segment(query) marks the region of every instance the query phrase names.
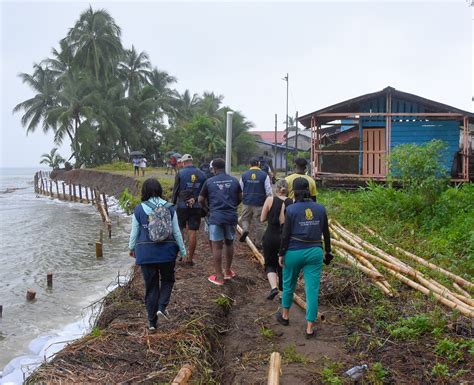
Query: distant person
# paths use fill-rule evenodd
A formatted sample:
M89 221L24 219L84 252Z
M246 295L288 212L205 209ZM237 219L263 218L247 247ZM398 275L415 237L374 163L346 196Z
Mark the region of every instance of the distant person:
M330 236L326 211L323 206L312 201L310 197L310 190L308 180L302 177L297 177L293 182L295 200L293 204L287 207L282 233L282 239L279 256L279 262L283 269L282 313L277 313L277 321L284 326L289 325L289 311L293 301L293 296L301 270L303 270L307 306L306 313L306 338L314 337L316 333L314 328L318 312L318 297L320 282L320 276L323 262L328 265L332 260ZM325 253L323 259L322 236L324 237L324 247Z
M171 176L173 173L177 174L177 163L178 165L177 159L174 155L170 156L169 161L169 162L171 170L170 169Z
M166 309L169 303L172 290L175 280L175 263L178 251L182 257L186 257L186 252L179 226L174 206L162 199L162 186L156 178L149 178L143 183L141 193L141 203L135 207L132 219L132 226L129 243L129 254L136 259L136 264L140 266L145 284L145 302L148 318L149 330L153 331L157 329L158 315L168 320L169 314ZM171 232L168 238L160 242L151 241L149 229L151 225L149 219L159 207L164 219L160 228ZM164 210L169 210L169 216L167 216ZM165 222L167 217L170 223Z
M269 221L263 239L263 251L265 263L265 270L271 289L270 293L268 294L267 299L272 300L279 292L283 290L282 269L278 261L281 241L281 232L285 219L285 209L294 202L287 197L288 187L286 180L280 178L276 183L274 196L267 197L263 207L260 219L261 222Z
M139 165L142 172L142 176L146 175L145 174L145 170L147 165L147 159L144 157L140 159L140 161Z
M211 163L207 161L204 161L199 167L201 171L205 174L206 178L207 179L208 179L213 176L213 174L211 170Z
M310 196L313 201L316 201L316 197L317 193L316 184L313 178L307 175L306 174L306 168L308 163L305 159L301 158L294 158L295 169L295 173L290 175L285 178L288 184L288 197L294 200L294 196L293 181L297 178L301 177L307 180L309 185Z
M231 269L234 252L234 246L233 244L237 222L237 208L242 199L242 193L240 185L236 178L225 173L225 160L218 158L212 161L212 167L215 175L205 182L199 197L199 204L209 211L209 236L212 246L211 248L214 262L214 274L208 277L208 280L215 285L223 285L225 280L234 278L237 274ZM222 264L222 254L224 250L224 270Z
M263 156L259 157L259 165L260 169L266 173L270 178L272 184L275 184L276 180L276 178L273 171L270 166L267 162Z
M265 200L267 196L272 196L272 189L270 179L270 177L258 167L259 161L255 157L250 160L250 169L241 175L240 184L243 194L243 203L240 221L241 221L243 231L239 242L244 242L249 233L250 226L254 221L255 233L254 241L257 248L262 248L263 226L260 222L260 218Z
M134 176L139 176L140 166L140 159L138 157L134 157L133 156L132 161L134 168Z
M197 232L200 228L202 211L198 201L199 194L206 179L204 173L193 165L193 157L189 154L184 154L181 159L183 167L176 176L173 191L173 203L177 205L177 210L178 220L181 231L187 229L188 241L188 249L187 258L185 264L191 266L195 265L193 259L195 252L197 240Z

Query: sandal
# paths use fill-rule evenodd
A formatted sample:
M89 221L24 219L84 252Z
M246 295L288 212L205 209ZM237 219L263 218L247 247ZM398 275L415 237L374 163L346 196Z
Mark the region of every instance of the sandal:
M309 333L305 332L305 336L307 340L312 339L315 337L316 337L316 328L315 330L314 328L312 333Z
M234 271L230 270L231 275L230 273L230 275L224 274L224 280L229 280L234 278L235 276L236 278L236 273Z
M289 324L289 319L287 319L283 318L283 316L281 312L279 312L276 314L276 318L278 322L279 323L284 326L288 326Z
M218 280L216 275L212 275L208 277L208 281L216 285L220 286L224 284L224 280Z

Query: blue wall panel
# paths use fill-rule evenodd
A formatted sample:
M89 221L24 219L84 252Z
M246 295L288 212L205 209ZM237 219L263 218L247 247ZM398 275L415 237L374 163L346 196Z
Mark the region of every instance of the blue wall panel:
M444 163L447 169L450 171L454 155L459 149L460 128L459 130L460 123L456 121L398 121L394 121L392 124L392 129L391 148L401 144L412 143L419 145L430 141L434 139L442 140L447 143L448 147L446 156L444 158Z

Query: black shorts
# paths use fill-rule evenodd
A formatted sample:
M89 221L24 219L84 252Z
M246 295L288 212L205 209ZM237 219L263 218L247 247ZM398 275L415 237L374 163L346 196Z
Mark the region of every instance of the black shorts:
M201 208L181 208L177 207L177 212L179 227L183 229L187 227L190 230L199 230L200 225L201 221Z

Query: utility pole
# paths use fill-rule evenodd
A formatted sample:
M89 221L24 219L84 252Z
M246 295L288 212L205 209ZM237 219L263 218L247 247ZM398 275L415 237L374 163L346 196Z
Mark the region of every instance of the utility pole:
M298 152L298 111L296 111L295 124L295 146L294 144L296 155Z
M286 138L285 159L285 164L286 162L285 169L285 176L289 175L288 174L288 147L289 123L288 108L288 104L289 84L289 75L287 72L286 76L282 79L286 81Z
M274 151L274 160L273 169L276 170L277 166L277 148L278 144L277 139L277 114L275 114L275 125L274 142L274 146L275 144Z
M226 137L226 151L225 168L225 172L230 175L231 173L232 150L232 126L233 114L232 110L227 112Z

